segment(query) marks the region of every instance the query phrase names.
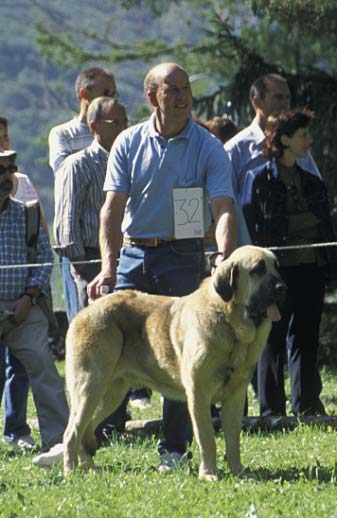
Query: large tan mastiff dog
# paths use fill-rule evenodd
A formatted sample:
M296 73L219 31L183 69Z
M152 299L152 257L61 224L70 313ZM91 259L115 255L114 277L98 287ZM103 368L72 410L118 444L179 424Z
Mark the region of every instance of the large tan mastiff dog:
M81 311L71 323L66 340L66 379L71 401L71 414L64 438L64 472L67 476L79 463L87 469L92 465L92 459L97 447L94 431L98 424L118 407L131 387L146 386L155 389L170 399L187 401L194 433L200 452L199 478L216 480L216 448L210 412L211 403L222 401L221 421L226 443L226 455L232 474L240 474L243 469L240 459L240 433L247 386L259 356L264 347L271 328L271 321L281 318L276 305L281 299L286 289L278 273L275 256L268 250L251 246L245 246L238 249L218 267L214 275L203 282L200 288L191 294L180 298L150 295L130 290L116 292L100 299Z

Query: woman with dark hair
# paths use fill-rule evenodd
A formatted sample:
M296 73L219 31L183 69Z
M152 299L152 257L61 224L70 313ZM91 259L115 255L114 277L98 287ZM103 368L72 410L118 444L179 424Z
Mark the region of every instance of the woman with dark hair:
M264 155L269 161L264 165L248 173L243 190L242 201L244 213L253 244L268 247L284 247L303 245L297 248L275 251L279 260L282 277L289 287L283 307L281 321L274 324L266 347L258 363L258 390L261 416L286 415L286 399L284 385L284 366L287 350L291 389L291 404L294 415L321 415L326 413L320 398L322 386L318 365L319 330L324 298L325 286L330 267L336 261L332 258L333 248L310 247L313 243L334 241L327 192L323 181L297 165L297 160L307 155L311 142L309 129L313 119L313 113L307 110L289 111L268 119L264 147Z

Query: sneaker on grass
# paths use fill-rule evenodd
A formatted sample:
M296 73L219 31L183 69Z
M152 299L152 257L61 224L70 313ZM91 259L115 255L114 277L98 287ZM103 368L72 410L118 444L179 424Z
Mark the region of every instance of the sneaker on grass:
M168 452L167 450L163 450L160 455L160 463L158 469L159 473L162 474L169 473L176 469L184 466L191 457L191 452L187 452L183 454L176 452Z
M36 444L33 438L29 435L24 435L7 443L10 448L14 450L21 450L25 451L30 450L34 448Z
M56 444L47 451L38 455L34 457L32 462L37 466L44 467L48 467L57 464L63 460L63 443Z

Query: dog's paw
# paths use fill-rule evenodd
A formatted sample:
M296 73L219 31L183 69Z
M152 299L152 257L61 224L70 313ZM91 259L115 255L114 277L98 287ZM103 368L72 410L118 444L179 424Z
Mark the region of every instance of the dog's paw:
M201 472L199 472L199 480L201 480L209 482L215 482L219 480L219 478L217 474Z

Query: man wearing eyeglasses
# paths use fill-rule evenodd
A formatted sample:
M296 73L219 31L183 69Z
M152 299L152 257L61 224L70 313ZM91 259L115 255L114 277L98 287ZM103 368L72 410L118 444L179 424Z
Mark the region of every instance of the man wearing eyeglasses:
M36 248L36 262L40 265L31 269L27 266L15 267L27 264L26 219L26 209L24 203L10 197L13 186L13 176L17 169L15 162L16 152L12 150L0 150L0 312L0 339L23 365L28 375L36 407L43 449L48 449L60 442L68 419L68 408L62 381L54 364L48 344L48 320L38 303L38 298L48 285L53 261L52 251L44 225L40 224ZM49 265L41 266L42 262Z
M103 96L117 98L116 84L113 73L109 70L97 67L82 70L75 81L75 89L76 95L79 101L79 114L69 121L51 129L49 136L49 163L55 175L58 171L66 157L88 146L92 141L93 137L87 122L87 112L90 104L96 97Z
M88 125L87 118L87 114L90 103L97 97L102 96L116 98L117 94L114 76L111 71L101 68L93 67L81 71L76 80L75 85L75 89L76 95L79 101L79 114L67 122L52 128L49 135L49 163L55 175L59 171L63 164L66 157L89 146L93 140L93 136ZM67 257L60 258L62 279L68 322L77 314L78 308L77 291L70 274L70 265Z
M87 284L100 272L100 264L76 264L86 261L100 258L98 243L99 223L99 214L105 198L103 190L108 158L111 147L118 134L127 127L127 115L124 107L115 100L108 97L98 97L90 104L87 115L89 128L93 137L92 143L83 150L67 157L55 178L55 207L54 230L57 253L64 257L68 257L71 262L71 273L76 285L80 310L87 305Z

